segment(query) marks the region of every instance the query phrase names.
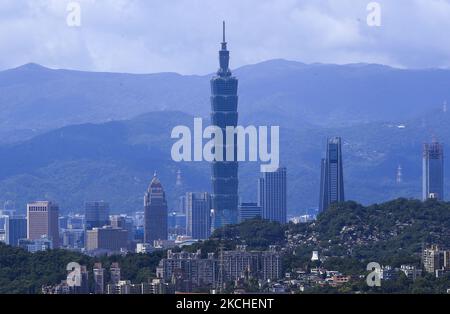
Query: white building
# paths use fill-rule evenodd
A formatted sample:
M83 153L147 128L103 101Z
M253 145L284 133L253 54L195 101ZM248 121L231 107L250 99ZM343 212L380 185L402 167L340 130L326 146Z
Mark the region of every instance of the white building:
M144 254L151 253L154 251L154 247L151 244L147 243L137 243L136 248L136 253L140 254Z

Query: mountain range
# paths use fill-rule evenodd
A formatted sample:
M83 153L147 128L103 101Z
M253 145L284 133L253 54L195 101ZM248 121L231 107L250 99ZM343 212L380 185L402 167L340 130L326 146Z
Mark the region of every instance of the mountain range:
M440 106L446 99L450 99L450 70L433 69L411 70L398 69L374 64L353 64L345 65L311 64L282 60L271 60L262 63L241 67L232 73L239 78L239 110L241 123L267 123L289 127L297 127L300 123L304 125L335 126L377 121L401 121L413 118L428 111L430 107ZM55 128L76 124L95 123L127 119L152 111L175 110L195 116L208 116L210 109L209 99L210 93L209 80L212 75L200 76L192 75L186 76L173 73L141 74L99 73L49 69L36 64L27 64L20 67L0 72L0 142L18 141Z
M27 201L38 199L55 199L64 211L80 209L84 201L96 199L109 201L114 212L129 212L142 209L142 196L156 170L167 192L170 206L176 208L176 197L187 191L208 191L210 187L210 166L205 162L175 163L170 159L170 148L174 141L170 137L171 129L177 125L192 125L194 116L207 117L209 110L209 80L211 76L184 76L172 73L142 75L51 70L32 63L18 68L0 72L0 200L14 200L21 211ZM399 197L420 197L421 181L421 144L435 135L444 142L450 135L450 116L442 107L442 102L450 96L450 71L437 69L419 70L405 70L369 64L336 65L314 64L309 65L285 60L273 60L240 68L233 72L240 80L239 118L241 124L280 125L281 161L288 169L288 201L290 214L298 214L317 207L319 183L320 159L324 155L326 136L343 136L344 169L346 198L367 204ZM256 183L259 173L259 163L240 163L240 192L242 201L255 201ZM175 187L176 173L181 168L184 186ZM396 183L397 166L402 166L402 183Z

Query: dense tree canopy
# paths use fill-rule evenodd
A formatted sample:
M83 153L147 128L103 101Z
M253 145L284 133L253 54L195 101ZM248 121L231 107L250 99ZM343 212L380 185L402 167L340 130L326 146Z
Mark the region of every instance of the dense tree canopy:
M85 266L91 271L95 262L102 262L104 268L108 269L112 262L119 262L121 269L122 278L136 282L147 282L150 278L154 277L156 266L164 252L156 252L152 254L129 254L125 256L118 255L109 257L105 256L97 258L90 257L86 255L65 250L50 250L43 252L29 253L22 249L10 247L0 243L0 294L5 293L40 293L42 285L51 285L56 284L65 279L67 274L66 267L68 263L75 262ZM89 277L92 284L92 272ZM108 272L106 271L106 280L108 280Z
M311 262L311 254L313 250L318 250L321 257L325 257L321 263L323 267L357 277L363 275L368 262L375 261L383 265L398 267L403 264L410 264L420 267L420 254L424 245L438 244L444 247L450 245L450 204L433 200L422 202L416 200L398 199L390 202L365 207L354 202L346 202L333 205L313 222L297 224L290 223L284 225L259 219L248 220L238 225L232 225L216 230L209 239L184 248L189 251L202 250L203 257L210 252L217 252L222 245L225 250L234 249L237 244L246 244L249 250L266 250L271 245L277 245L284 248L283 265L286 272L300 268L306 270L316 266L318 262ZM107 270L113 261L121 264L123 278L138 283L147 281L155 276L155 270L159 260L167 254L164 250L149 254L133 254L94 258L78 253L62 250L54 250L32 254L20 249L0 244L0 293L39 293L42 285L57 284L66 277L66 265L73 261L86 266L90 272L94 263L100 261ZM437 279L429 274L414 282L402 277L387 283L375 292L385 292L426 293L445 292L450 286L449 276ZM349 292L356 291L369 292L365 283L361 280L352 282L337 289L327 288L309 291L310 292Z

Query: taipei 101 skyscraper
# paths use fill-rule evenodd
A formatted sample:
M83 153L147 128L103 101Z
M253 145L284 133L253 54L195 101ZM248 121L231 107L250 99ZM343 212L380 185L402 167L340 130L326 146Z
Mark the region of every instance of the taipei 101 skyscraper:
M237 139L235 134L234 143L234 156L233 160L227 160L226 155L226 145L232 141L224 136L223 143L215 143L216 151L219 144L223 146L223 161L212 161L212 193L211 197L212 205L212 230L216 229L228 224L236 224L238 220L238 164L236 156L237 148ZM238 119L237 107L238 101L237 91L238 85L238 80L232 76L229 66L229 54L225 37L225 22L223 22L223 40L219 54L220 67L216 75L211 80L211 124L222 129L222 134L226 135L226 127L231 126L236 127Z

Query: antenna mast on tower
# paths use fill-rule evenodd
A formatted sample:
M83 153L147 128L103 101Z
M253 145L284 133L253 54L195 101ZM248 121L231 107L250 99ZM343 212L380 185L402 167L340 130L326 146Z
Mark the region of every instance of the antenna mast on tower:
M399 164L397 169L396 176L396 183L398 184L402 183L402 166L400 165Z

